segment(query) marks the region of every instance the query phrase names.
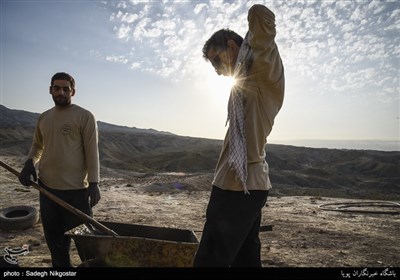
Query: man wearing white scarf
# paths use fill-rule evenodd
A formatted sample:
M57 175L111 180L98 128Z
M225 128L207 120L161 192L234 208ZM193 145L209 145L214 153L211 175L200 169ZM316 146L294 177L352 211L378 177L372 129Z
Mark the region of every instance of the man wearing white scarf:
M206 213L206 221L199 247L194 260L194 267L207 266L232 267L238 266L255 267L261 267L261 246L259 236L262 210L267 199L268 192L272 187L269 179L268 165L265 159L265 146L276 116L281 108L284 97L284 71L278 48L275 42L275 14L263 5L254 5L249 9L248 16L249 29L244 39L234 32L228 29L222 29L213 34L203 47L203 56L206 60L211 62L218 75L234 76L237 83L233 86L228 104L228 116L229 126L215 171L212 190Z

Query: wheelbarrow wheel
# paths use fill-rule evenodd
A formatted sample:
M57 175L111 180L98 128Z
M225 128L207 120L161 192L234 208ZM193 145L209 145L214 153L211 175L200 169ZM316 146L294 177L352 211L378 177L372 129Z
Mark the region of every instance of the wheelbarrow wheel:
M8 231L9 230L18 230L25 229L31 227L37 223L39 219L39 213L35 207L22 205L20 206L13 206L1 209L0 212L0 229Z

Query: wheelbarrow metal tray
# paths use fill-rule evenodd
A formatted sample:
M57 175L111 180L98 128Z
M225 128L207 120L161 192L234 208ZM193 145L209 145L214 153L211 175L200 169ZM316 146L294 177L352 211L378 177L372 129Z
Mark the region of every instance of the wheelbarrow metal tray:
M144 225L109 222L101 222L102 224L116 232L119 236L109 236L95 231L85 224L79 226L67 232L66 235L70 236L74 241L82 262L86 262L92 260L96 260L109 267L191 267L195 253L198 247L198 239L192 230L157 227Z

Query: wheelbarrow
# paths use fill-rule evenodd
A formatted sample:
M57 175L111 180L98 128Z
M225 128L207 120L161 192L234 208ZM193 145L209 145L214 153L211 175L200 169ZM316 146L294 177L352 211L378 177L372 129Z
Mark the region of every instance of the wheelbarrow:
M193 259L199 243L195 233L191 230L178 229L135 224L130 224L102 221L101 223L116 232L118 236L105 235L95 229L90 227L90 224L83 224L67 232L66 235L71 237L74 241L82 262L80 266L87 267L99 266L102 267L191 267L193 264Z
M193 231L180 229L158 227L142 225L107 222L99 222L63 201L56 196L42 188L36 183L32 181L32 186L58 204L74 214L86 223L81 225L66 232L65 234L73 239L75 243L80 257L83 262L81 266L91 266L91 264L96 264L96 266L117 267L188 267L192 266L195 253L198 247L198 240ZM19 173L15 169L0 161L0 165L18 177Z

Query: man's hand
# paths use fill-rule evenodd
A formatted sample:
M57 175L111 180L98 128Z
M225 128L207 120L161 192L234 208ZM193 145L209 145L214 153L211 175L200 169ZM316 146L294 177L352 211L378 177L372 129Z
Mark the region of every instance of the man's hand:
M20 171L19 179L20 183L25 186L30 186L31 184L31 176L33 177L33 181L37 181L37 175L36 170L34 166L33 161L32 159L28 159L25 163L23 168L21 172Z
M90 206L93 207L98 203L101 198L100 191L99 187L97 182L89 182L89 186L87 192L87 198L90 199L89 202Z

